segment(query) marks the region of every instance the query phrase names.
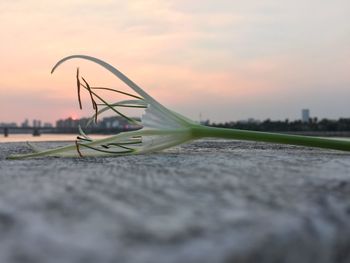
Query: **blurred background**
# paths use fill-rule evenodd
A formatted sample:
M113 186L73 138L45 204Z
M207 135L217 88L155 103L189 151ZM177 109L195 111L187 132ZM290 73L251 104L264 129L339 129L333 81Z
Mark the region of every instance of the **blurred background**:
M0 0L0 122L15 122L20 125L25 119L34 119L53 124L59 119L71 117L75 119L91 115L92 111L88 101L83 111L79 110L76 96L75 75L76 66L80 67L82 75L97 85L101 84L118 88L122 83L93 63L77 60L68 62L51 76L50 71L55 62L65 56L73 54L84 54L98 57L114 65L153 96L167 106L196 120L210 120L215 122L232 121L251 118L260 119L299 119L303 108L311 109L313 115L322 118L349 117L350 79L350 2L346 0L301 0L267 1L253 0L242 1L222 0L215 1L207 0L145 0L125 1L73 0L50 1L28 0Z

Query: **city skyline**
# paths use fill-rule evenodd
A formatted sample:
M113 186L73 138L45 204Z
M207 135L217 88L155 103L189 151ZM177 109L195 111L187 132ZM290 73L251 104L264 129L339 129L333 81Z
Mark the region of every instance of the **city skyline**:
M338 136L343 137L349 136L350 128L350 118L328 119L320 119L316 116L310 116L310 109L302 109L300 118L297 120L291 120L287 119L281 120L270 120L272 119L259 120L251 118L245 120L218 122L212 122L209 120L204 120L199 123L205 126L234 129L258 131L290 133L318 136ZM18 134L26 134L30 133L34 136L40 136L41 133L56 134L79 133L81 127L86 133L93 134L106 134L117 133L123 131L137 130L142 129L142 125L136 123L132 124L121 116L112 116L100 118L95 122L90 118L72 119L71 117L64 119L57 120L54 126L49 123L43 123L39 120L33 120L30 126L28 118L19 126L15 123L0 123L0 132L6 137L13 133Z
M82 121L85 125L91 117L84 116L79 118L73 118L72 116L68 116L64 118L60 118L56 120L52 123L43 121L38 119L32 119L26 118L21 122L18 123L14 121L6 122L0 120L0 127L21 127L25 128L30 127L58 127L62 126L58 123L71 122L77 122ZM298 118L294 119L285 118L277 119L273 119L269 118L259 119L251 117L244 119L232 120L225 120L221 123L235 122L239 123L251 122L259 123L267 120L276 121L286 121L284 120L293 121L298 121L307 122L312 119L316 118L317 119L337 120L342 119L350 119L350 116L346 117L340 117L331 119L327 118L321 118L318 116L311 114L310 108L304 108L300 110L300 114ZM89 125L95 126L94 125L108 121L112 119L121 119L118 121L127 124L126 120L123 117L114 115L106 115L97 119L97 123L93 122ZM214 123L218 121L202 118L200 113L199 119L194 120L200 123ZM137 119L139 117L133 117Z
M86 54L96 56L114 65L167 107L196 120L201 112L203 119L218 121L246 119L252 117L260 119L295 119L299 117L299 109L309 107L319 118L336 118L349 116L350 78L348 72L350 60L350 17L348 13L350 2L343 0L327 1L303 0L277 2L272 0L263 1L253 0L241 2L225 0L214 1L206 0L197 1L171 0L104 1L90 0L48 2L3 0L0 4L1 29L0 70L2 77L0 81L0 120L6 122L12 121L21 122L26 116L52 122L64 116L79 118L93 114L86 93L82 112L77 105L75 78L76 66L81 67L81 74L94 84L125 88L120 82L97 66L83 61L70 61L51 76L50 70L57 60L70 54Z

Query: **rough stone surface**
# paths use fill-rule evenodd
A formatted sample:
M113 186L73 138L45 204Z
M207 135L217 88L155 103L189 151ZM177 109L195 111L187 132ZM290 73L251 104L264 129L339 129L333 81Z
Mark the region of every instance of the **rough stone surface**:
M152 262L172 263L177 262L279 262L333 262L350 262L350 155L342 152L268 144L218 140L207 140L196 142L160 153L147 155L112 158L47 158L14 161L4 159L8 154L29 151L24 143L0 143L0 262L60 262L121 262L125 263ZM45 147L63 145L58 143L40 143Z

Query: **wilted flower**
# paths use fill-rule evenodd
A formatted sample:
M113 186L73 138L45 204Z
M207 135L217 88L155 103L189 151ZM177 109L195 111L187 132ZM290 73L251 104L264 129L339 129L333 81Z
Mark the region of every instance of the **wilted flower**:
M251 131L232 129L228 129L209 127L203 126L185 117L178 113L172 111L162 105L122 73L111 65L99 59L90 56L80 55L74 55L62 59L56 64L52 70L52 74L57 67L67 60L78 58L95 62L109 71L117 77L137 93L137 95L114 89L103 87L91 87L85 79L79 76L79 70L77 70L77 81L79 105L82 109L80 94L80 89L83 88L89 92L93 108L95 112L89 122L96 121L98 116L102 113L109 110L122 117L131 124L136 124L141 129L132 131L122 132L106 138L95 140L85 134L83 130L79 127L80 134L77 138L75 144L48 150L42 150L33 145L29 144L34 152L27 154L10 156L11 159L15 159L44 156L81 157L86 156L113 156L133 154L142 154L161 150L187 142L198 138L209 137L269 142L276 143L299 145L340 150L350 151L350 142L346 141L319 138L313 137ZM113 103L109 103L96 92L99 90L105 90L125 95L130 99ZM141 118L141 122L122 113L119 108L137 108L144 109L144 113ZM98 109L99 105L103 108Z
M193 121L166 108L154 99L117 69L113 67L105 62L93 57L81 55L75 55L64 58L57 63L52 70L52 74L58 66L69 59L80 58L92 61L100 65L108 70L135 91L139 95L135 95L114 89L99 87L91 87L85 79L79 77L79 69L77 72L77 80L79 104L81 109L80 88L83 87L89 92L95 113L88 123L89 124L96 119L98 115L108 110L110 110L126 119L130 123L139 125L141 129L134 131L123 132L107 138L95 140L86 135L79 126L80 135L74 145L43 151L38 150L35 146L31 146L35 152L30 154L11 156L13 158L18 158L42 156L100 156L134 154L146 153L165 149L185 142L194 138L192 132L192 128L199 125ZM130 97L130 100L125 100L110 104L97 93L96 90L107 90L123 94ZM119 107L138 108L144 109L144 113L141 118L141 122L127 116L119 111ZM105 106L98 110L98 105ZM96 100L100 101L98 104Z

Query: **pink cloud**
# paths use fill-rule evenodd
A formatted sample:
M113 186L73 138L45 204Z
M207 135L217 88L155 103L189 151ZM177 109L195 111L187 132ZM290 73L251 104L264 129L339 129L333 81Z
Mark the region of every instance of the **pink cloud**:
M104 83L111 86L120 84L113 77L97 67L85 62L70 62L52 76L48 73L51 67L59 58L76 53L97 56L108 61L123 71L158 99L174 108L178 108L195 117L198 111L210 111L213 119L232 119L246 117L242 112L252 109L252 115L255 110L260 117L272 115L278 116L276 108L284 106L286 116L293 116L295 109L302 106L301 100L322 113L321 99L310 98L310 95L332 87L334 94L350 95L346 88L350 81L348 76L349 60L349 16L343 12L349 4L342 0L330 4L322 3L316 11L310 7L318 1L313 0L306 4L301 0L278 3L269 0L263 4L259 1L248 2L222 1L214 6L211 1L140 1L70 1L66 0L41 4L33 0L16 2L7 0L0 2L0 30L2 34L0 53L0 89L2 98L0 120L21 120L25 108L26 114L52 120L75 110L74 68L79 65L92 83ZM263 111L256 106L261 101L268 101L272 107ZM229 110L233 104L243 108L237 115ZM4 112L6 108L16 109L10 114ZM312 18L307 11L312 11Z

